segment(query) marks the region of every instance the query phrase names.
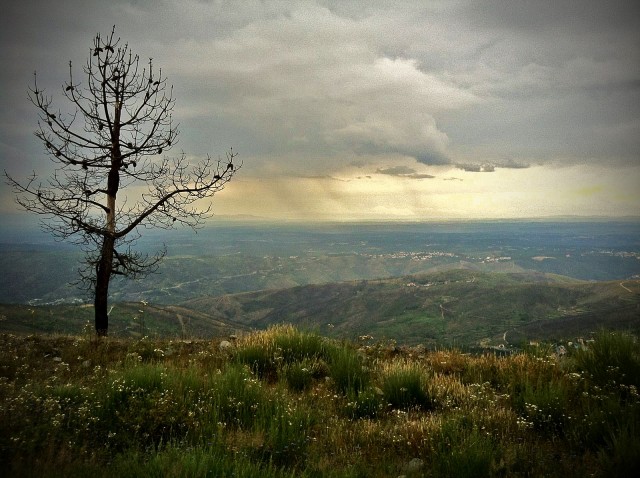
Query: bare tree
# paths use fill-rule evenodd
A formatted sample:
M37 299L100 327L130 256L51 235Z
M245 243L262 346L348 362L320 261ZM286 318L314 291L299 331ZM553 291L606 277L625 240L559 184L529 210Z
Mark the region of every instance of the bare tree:
M114 28L107 37L96 36L83 72L86 83L75 81L70 61L68 81L63 85L63 93L70 106L66 112L52 107L52 98L39 88L35 74L29 98L39 111L38 127L35 134L44 144L46 152L55 165L54 173L43 182L34 172L25 182L16 181L5 170L5 176L17 195L16 202L26 210L43 216L42 227L58 238L79 244L85 252L85 266L81 272L81 280L94 295L96 333L107 336L108 324L107 304L110 279L115 275L137 277L155 271L165 252L161 251L154 255L142 254L131 249L143 229L153 227L169 229L179 224L195 228L210 214L210 206L203 208L195 202L212 196L229 182L237 169L233 162L237 154L231 149L223 160L214 161L209 157L195 164L191 163L184 153L172 159L162 155L177 143L178 129L171 115L175 102L161 70L154 70L152 59L142 68L138 57L116 37ZM125 187L126 191L118 202L118 195Z

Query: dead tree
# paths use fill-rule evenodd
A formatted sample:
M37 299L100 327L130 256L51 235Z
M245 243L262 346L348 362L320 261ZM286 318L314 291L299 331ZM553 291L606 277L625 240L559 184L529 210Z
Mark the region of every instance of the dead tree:
M172 122L173 94L161 70L155 71L151 58L144 67L127 45L115 36L115 27L107 37L96 36L83 72L84 84L74 78L70 61L68 81L62 87L68 106L66 110L54 109L51 98L38 85L35 73L33 86L29 90L29 98L39 111L39 120L35 135L43 142L48 158L54 162L54 171L45 181L41 180L35 172L24 181L17 181L5 171L5 176L17 195L16 201L25 210L41 215L43 228L59 239L71 241L81 246L85 253L85 260L79 280L93 293L95 308L95 328L98 335L107 336L108 324L107 306L110 280L115 275L137 277L155 271L165 252L150 255L137 252L131 248L144 229L154 227L169 229L181 224L196 229L210 214L210 206L203 199L210 198L230 181L237 169L234 160L236 155L231 148L224 159L192 161L183 153L172 159L164 154L177 143L178 125Z

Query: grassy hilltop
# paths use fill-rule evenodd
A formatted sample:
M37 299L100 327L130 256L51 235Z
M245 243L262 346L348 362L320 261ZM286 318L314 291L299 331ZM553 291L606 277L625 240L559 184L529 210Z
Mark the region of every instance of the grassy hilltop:
M288 326L280 326L226 340L96 339L86 336L0 336L0 465L7 476L255 477L540 476L633 476L640 466L640 347L632 335L601 333L590 343L560 351L540 345L504 358L493 355L472 356L450 349L428 352L422 347L405 348L363 337L356 342L340 342Z

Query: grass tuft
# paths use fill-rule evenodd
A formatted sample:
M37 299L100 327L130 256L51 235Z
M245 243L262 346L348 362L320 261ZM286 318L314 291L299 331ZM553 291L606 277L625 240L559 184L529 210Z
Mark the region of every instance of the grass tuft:
M433 406L433 399L428 395L426 387L426 374L424 369L417 364L411 362L399 361L394 361L384 368L382 377L381 386L384 396L392 408L406 410L414 408L426 410Z

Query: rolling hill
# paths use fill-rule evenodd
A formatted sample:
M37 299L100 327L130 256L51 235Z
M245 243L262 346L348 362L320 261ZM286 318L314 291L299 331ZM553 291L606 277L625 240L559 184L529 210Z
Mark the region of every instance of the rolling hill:
M327 336L351 339L369 334L376 339L393 339L400 344L451 345L459 346L506 343L516 345L526 340L551 340L586 336L601 328L640 332L640 281L586 282L560 276L535 272L491 273L465 268L379 280L360 280L197 298L174 305L158 306L140 302L116 303L111 314L110 334L118 336L212 337L267 327L273 324L288 323L315 330ZM6 305L0 307L0 331L80 333L84 327L91 331L92 307L66 305L37 307Z
M111 336L120 337L140 338L144 336L175 338L208 337L219 337L247 329L245 325L235 322L231 319L222 322L205 313L177 306L154 305L141 302L114 303L110 313L109 332ZM0 304L0 332L23 334L39 333L48 334L67 334L80 335L93 333L93 307L89 305L53 305L33 306L18 304Z
M451 271L372 281L358 281L305 286L285 289L194 299L181 304L186 308L196 310L222 321L233 320L252 328L263 328L274 323L286 322L315 329L328 336L352 338L362 335L391 339L407 344L476 344L482 341L518 343L527 339L549 339L587 335L601 327L640 331L640 281L610 282L583 282L564 277L537 273L489 273L460 269Z

